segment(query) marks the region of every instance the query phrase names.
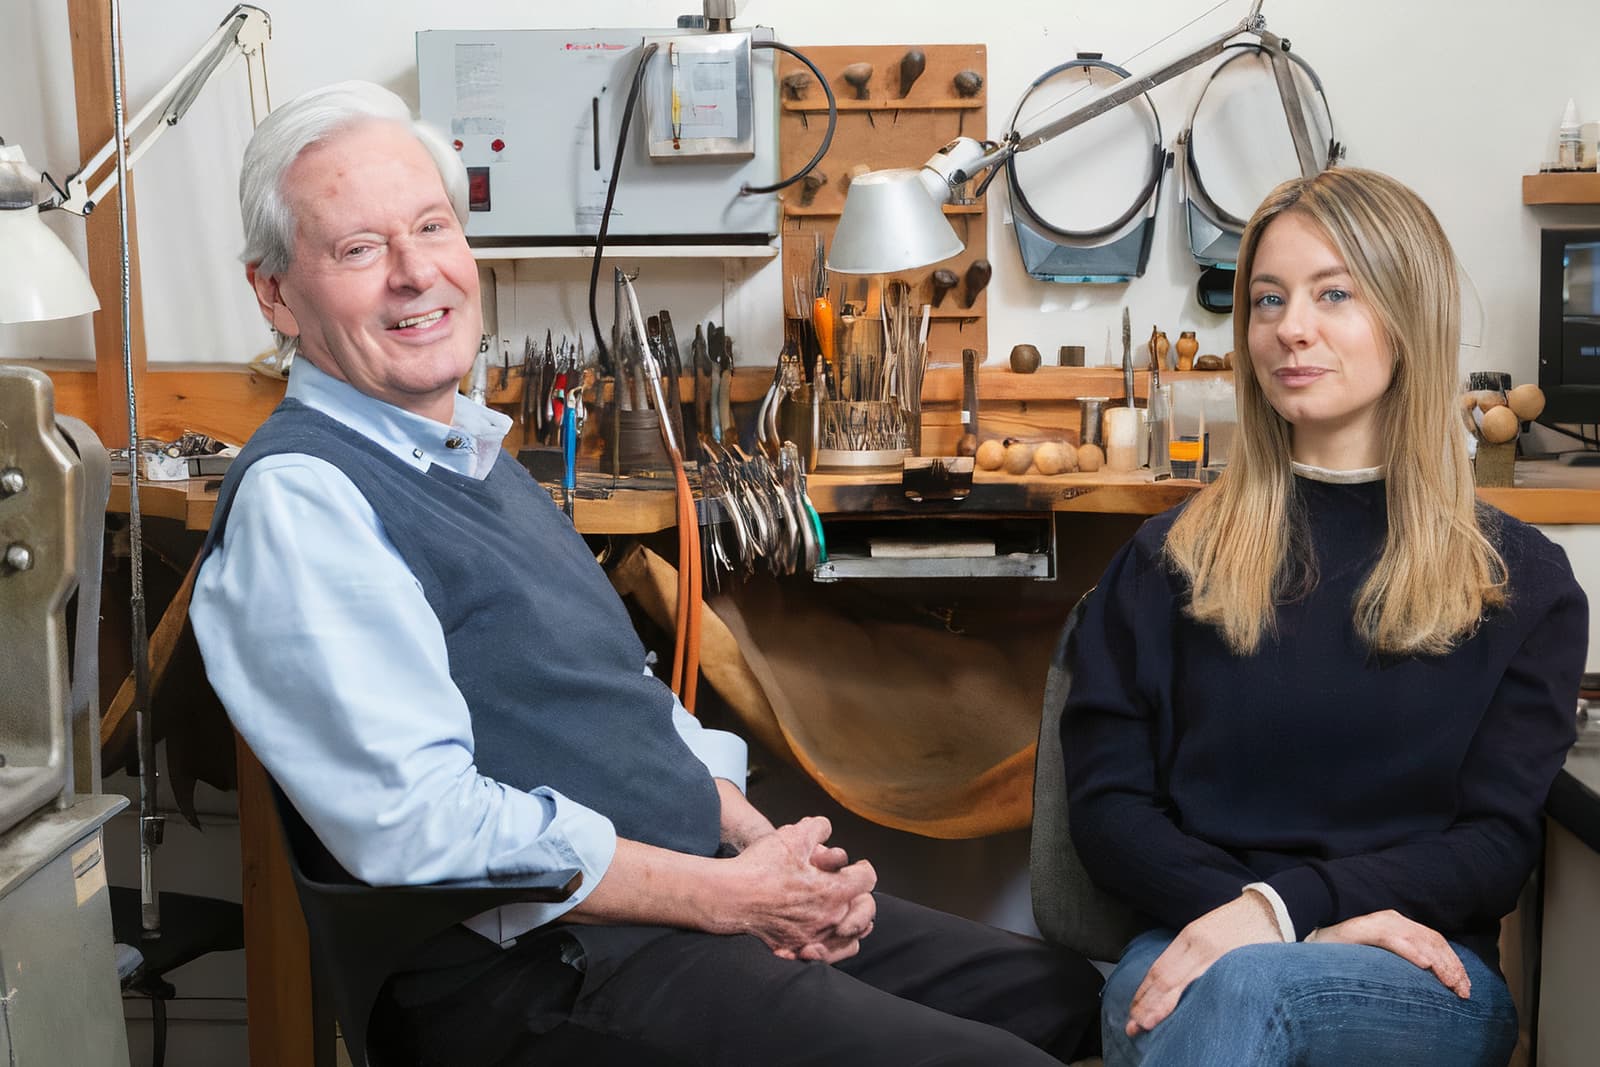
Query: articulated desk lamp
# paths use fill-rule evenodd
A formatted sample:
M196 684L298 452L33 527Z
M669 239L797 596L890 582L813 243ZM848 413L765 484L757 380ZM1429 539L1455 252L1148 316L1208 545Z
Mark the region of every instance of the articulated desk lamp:
M0 140L0 323L43 320L88 313L100 307L83 267L39 217L41 210L61 209L87 217L115 186L120 214L122 356L128 415L132 658L135 683L134 709L140 760L141 924L150 937L161 928L151 860L162 835L162 820L156 811L155 740L149 717L150 687L148 641L144 604L136 399L132 369L129 242L127 226L127 173L168 127L178 123L213 76L244 55L248 61L252 113L257 122L269 107L263 47L270 36L270 18L264 10L246 4L235 7L191 60L128 122L124 110L119 0L110 0L112 79L115 128L113 139L62 185L29 167L20 148ZM91 187L90 183L115 156L115 168Z
M1013 155L1030 150L1136 98L1163 83L1221 54L1230 41L1245 34L1258 38L1271 63L1303 175L1319 170L1288 51L1290 43L1267 31L1260 0L1254 0L1249 12L1237 26L1147 76L1129 79L1110 92L1026 135L1011 130L997 143L959 137L936 152L920 169L873 170L852 180L827 259L828 270L856 274L885 274L921 267L959 254L964 246L941 209L945 203L967 201L965 183L988 171L975 193L980 197L998 170Z

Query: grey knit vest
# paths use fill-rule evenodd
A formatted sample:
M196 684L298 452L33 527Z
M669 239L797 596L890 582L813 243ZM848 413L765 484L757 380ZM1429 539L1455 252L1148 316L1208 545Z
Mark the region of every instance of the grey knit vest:
M610 818L621 837L707 857L719 847L720 802L708 771L683 742L671 720L672 694L658 680L643 674L645 653L623 605L584 542L541 487L511 457L502 455L482 482L438 466L419 472L351 428L295 400L286 400L254 434L225 477L203 555L224 539L227 519L239 481L256 460L289 452L319 457L343 472L372 506L387 535L419 582L446 635L450 674L470 708L477 767L482 774L520 790L546 785ZM327 714L324 709L304 708L305 716Z

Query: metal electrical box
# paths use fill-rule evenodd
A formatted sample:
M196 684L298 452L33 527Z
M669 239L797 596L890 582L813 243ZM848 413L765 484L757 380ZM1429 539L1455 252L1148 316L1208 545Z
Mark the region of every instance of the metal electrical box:
M750 35L771 38L768 30L713 35L673 29L422 31L416 35L421 115L453 141L469 170L471 208L467 235L476 248L503 245L581 245L593 242L605 204L623 113L646 40L657 43L635 106L606 240L614 244L767 244L779 233L778 201L774 194L743 195L742 187L772 184L778 176L777 102L772 51L749 48ZM680 150L672 150L674 83L679 91Z

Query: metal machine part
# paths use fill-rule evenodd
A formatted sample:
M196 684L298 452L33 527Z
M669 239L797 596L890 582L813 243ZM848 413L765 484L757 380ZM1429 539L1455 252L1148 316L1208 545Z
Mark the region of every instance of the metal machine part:
M581 245L593 243L606 200L629 85L647 41L682 41L686 53L679 57L680 118L689 39L679 29L422 31L416 37L421 114L453 141L478 189L468 223L468 237L479 247L514 244ZM749 138L749 150L681 158L669 165L655 162L642 144L624 153L607 241L614 244L768 243L779 232L777 198L740 195L745 186L763 186L778 179L777 87L771 51L749 51L751 40L770 40L770 30L756 28L737 34L748 57L748 118L740 120ZM669 153L672 68L667 48L657 47L645 81L666 91ZM655 122L638 122L645 142L658 140Z
M0 696L0 1063L95 1063L117 1067L128 1064L100 827L127 803L123 797L98 795L99 718L95 655L98 626L100 546L109 476L104 450L84 424L54 416L51 380L31 368L0 366L0 541L6 562L0 565L0 645L7 653L6 683ZM68 615L75 599L77 624L69 671Z
M67 731L70 691L66 607L75 589L78 558L77 506L85 494L82 466L53 424L53 389L48 378L37 370L0 366L0 462L7 491L0 499L0 645L7 650L7 685L0 687L0 832L45 805L67 806L72 800L72 745Z

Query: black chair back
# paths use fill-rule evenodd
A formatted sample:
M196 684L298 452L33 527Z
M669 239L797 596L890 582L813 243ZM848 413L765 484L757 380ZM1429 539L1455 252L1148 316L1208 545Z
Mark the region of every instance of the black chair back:
M582 875L574 869L506 879L488 879L425 885L373 887L354 878L338 864L274 782L272 793L292 873L309 932L316 981L326 984L351 1062L356 1067L392 1067L369 1058L368 1028L379 993L388 977L424 943L450 927L494 907L521 902L552 902L566 899L579 887Z
M1082 863L1070 835L1061 727L1062 713L1072 683L1066 656L1070 637L1081 618L1091 590L1074 605L1063 628L1048 672L1036 758L1033 817L1030 847L1030 878L1033 909L1036 923L1047 941L1073 950L1090 959L1116 962L1130 939L1151 926L1132 909L1094 884Z

